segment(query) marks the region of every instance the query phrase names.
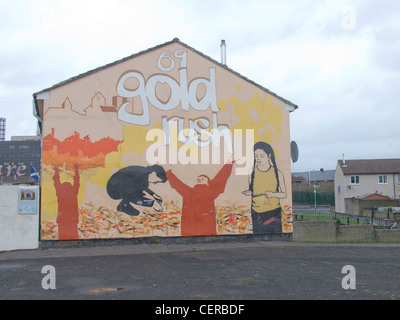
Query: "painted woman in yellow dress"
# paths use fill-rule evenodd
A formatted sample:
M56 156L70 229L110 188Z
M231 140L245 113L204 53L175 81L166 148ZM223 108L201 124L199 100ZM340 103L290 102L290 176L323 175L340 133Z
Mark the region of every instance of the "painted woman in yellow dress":
M251 177L249 189L242 193L252 197L252 211L253 233L282 233L281 211L280 199L286 198L286 188L283 174L277 168L274 152L271 146L264 142L257 142L254 147L254 168Z

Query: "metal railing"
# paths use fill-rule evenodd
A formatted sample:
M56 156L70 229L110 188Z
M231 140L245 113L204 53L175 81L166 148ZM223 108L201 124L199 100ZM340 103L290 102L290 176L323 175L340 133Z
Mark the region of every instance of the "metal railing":
M318 220L336 220L338 224L345 225L368 224L377 225L375 226L386 228L390 228L394 223L394 221L387 219L382 219L371 217L363 217L346 214L326 211L322 212L315 211L303 212L299 212L293 211L293 221Z

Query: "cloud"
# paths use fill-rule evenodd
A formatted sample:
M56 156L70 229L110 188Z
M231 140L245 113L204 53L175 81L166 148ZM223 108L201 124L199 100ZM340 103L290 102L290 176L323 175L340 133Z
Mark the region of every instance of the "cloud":
M7 118L7 139L10 135L35 134L36 121L32 114L32 94L71 77L173 39L175 37L216 60L220 59L220 39L227 41L227 63L229 67L283 97L299 105L299 109L291 114L291 139L297 141L300 151L299 161L295 165L297 172L322 168L333 169L343 153L348 157L361 158L400 157L397 128L400 72L400 45L397 40L400 29L397 1L356 0L250 1L181 1L137 1L125 0L105 1L17 0L5 2L0 13L2 45L0 49L0 116Z

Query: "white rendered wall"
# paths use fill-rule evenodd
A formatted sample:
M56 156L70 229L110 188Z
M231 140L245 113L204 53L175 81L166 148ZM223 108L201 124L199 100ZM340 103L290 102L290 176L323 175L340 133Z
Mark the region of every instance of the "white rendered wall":
M5 186L0 186L0 251L5 251L23 249L37 249L39 245L39 188L36 186L30 186L20 185L16 186L12 185L7 185ZM19 213L19 193L20 189L28 189L35 192L35 200L29 200L32 201L36 201L36 213Z

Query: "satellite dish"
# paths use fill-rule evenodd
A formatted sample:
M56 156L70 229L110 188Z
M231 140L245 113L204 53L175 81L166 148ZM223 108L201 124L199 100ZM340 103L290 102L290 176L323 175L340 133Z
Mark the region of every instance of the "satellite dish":
M291 158L293 162L293 163L297 162L299 156L299 152L297 144L295 141L292 141L290 145L291 153Z

